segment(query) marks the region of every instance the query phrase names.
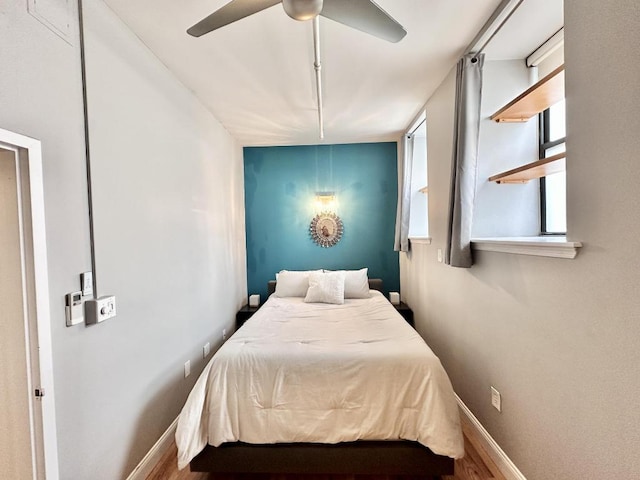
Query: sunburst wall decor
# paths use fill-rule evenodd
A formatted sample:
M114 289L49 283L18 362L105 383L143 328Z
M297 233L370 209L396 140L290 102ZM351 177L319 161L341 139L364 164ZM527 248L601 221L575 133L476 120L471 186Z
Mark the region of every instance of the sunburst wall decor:
M337 244L341 239L343 232L343 222L335 213L329 212L324 212L316 215L311 221L309 230L312 240L321 247L328 248Z

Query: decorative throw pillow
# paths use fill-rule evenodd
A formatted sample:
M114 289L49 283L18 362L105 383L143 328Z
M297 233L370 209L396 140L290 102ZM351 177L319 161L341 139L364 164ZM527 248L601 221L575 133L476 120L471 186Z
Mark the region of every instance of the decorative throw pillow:
M344 271L345 275L344 298L350 299L351 298L370 298L370 292L368 276L368 268L364 268L359 270L348 270ZM325 272L329 272L328 270L324 270Z
M293 271L281 270L276 276L277 281L274 295L277 297L305 297L309 286L309 276L313 271Z
M344 296L345 274L343 270L336 272L314 272L309 275L309 287L304 302L309 303L319 303L340 304L344 304Z

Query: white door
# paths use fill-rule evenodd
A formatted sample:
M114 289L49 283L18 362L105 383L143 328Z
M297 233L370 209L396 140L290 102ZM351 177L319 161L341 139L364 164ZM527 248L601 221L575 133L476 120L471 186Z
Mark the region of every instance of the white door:
M30 190L28 151L0 144L0 366L1 370L0 381L0 478L41 480L47 478L46 471L42 400L35 395L36 388L41 388L38 324L38 303L36 299L36 279L34 259L34 244ZM55 471L48 478L57 478L57 458Z

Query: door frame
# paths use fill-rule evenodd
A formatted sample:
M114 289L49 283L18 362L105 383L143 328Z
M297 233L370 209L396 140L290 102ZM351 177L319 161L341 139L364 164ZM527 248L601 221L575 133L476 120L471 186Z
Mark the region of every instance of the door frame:
M36 399L34 391L30 392L31 405L30 409L40 408L41 415L32 415L32 419L41 417L42 427L32 425L32 453L43 456L39 463L44 465L44 472L39 472L37 477L49 480L58 480L59 476L52 351L48 273L43 182L41 141L0 128L0 147L15 152L16 172L18 176L18 185L23 182L24 174L28 176L28 198L19 198L18 202L26 203L30 214L20 220L29 221L29 225L22 226L20 235L24 251L23 255L30 257L26 263L33 266L27 270L23 261L23 275L32 283L34 292L29 311L34 316L29 323L37 329L36 335L28 340L29 356L34 360L29 363L37 365L36 375L40 379L33 379L32 372L27 372L29 383L33 388L40 387L44 390L45 395ZM27 244L32 248L24 248ZM37 381L37 385L32 382Z

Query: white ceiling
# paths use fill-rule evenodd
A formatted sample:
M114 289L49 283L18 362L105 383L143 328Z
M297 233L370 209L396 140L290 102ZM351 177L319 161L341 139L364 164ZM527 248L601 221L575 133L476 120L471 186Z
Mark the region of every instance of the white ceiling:
M112 9L177 77L182 83L192 90L242 146L338 143L397 140L407 128L497 6L501 0L375 0L379 5L405 27L408 33L400 43L392 44L321 17L320 24L325 139L319 140L313 60L312 24L290 19L278 5L198 38L186 34L187 28L225 4L228 0L104 0ZM562 26L562 0L527 0L486 50L489 58L523 58ZM539 23L548 33L532 26Z

